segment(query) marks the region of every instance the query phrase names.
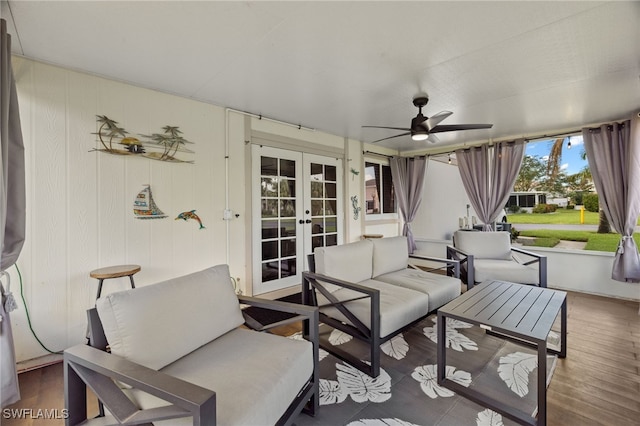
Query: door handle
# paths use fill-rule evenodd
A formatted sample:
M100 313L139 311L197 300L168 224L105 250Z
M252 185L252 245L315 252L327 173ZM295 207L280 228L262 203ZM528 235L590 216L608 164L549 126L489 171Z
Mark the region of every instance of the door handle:
M299 224L304 224L305 223L303 219L300 219L299 222Z
M313 223L312 222L312 220L310 219L308 219L304 222L307 224Z

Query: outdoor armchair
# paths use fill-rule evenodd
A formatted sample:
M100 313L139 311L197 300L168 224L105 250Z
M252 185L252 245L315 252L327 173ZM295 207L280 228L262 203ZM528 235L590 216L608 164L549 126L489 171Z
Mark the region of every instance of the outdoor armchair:
M68 411L67 425L84 424L149 424L167 420L169 425L242 425L253 424L290 425L301 410L314 415L319 406L317 365L318 361L318 308L296 304L239 296L234 293L227 265L219 265L199 272L152 285L111 294L98 300L95 308L89 310L91 345L77 345L64 352L65 406ZM306 325L308 340L293 339L248 329L240 304L282 311L295 315L288 321L303 321ZM97 395L102 416L106 407L107 417L87 420L87 385Z
M536 285L542 287L547 287L547 260L546 256L516 247L511 246L510 233L506 232L492 232L460 231L454 233L453 246L447 246L447 258L460 261L461 278L467 283L467 290L471 289L475 284L491 279L500 280L524 284Z

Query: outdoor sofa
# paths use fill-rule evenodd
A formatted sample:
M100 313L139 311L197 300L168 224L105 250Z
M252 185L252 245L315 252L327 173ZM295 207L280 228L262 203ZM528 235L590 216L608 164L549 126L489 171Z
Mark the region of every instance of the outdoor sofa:
M459 265L457 261L409 254L406 236L369 239L343 245L316 248L313 255L309 256L309 272L303 272L302 299L304 304L318 307L321 322L363 341L369 345L370 358L369 362L361 360L335 346L320 340L321 347L375 378L380 374L380 345L392 338L461 294L461 282L459 278ZM408 263L413 259L442 263L453 270L455 277L425 271Z

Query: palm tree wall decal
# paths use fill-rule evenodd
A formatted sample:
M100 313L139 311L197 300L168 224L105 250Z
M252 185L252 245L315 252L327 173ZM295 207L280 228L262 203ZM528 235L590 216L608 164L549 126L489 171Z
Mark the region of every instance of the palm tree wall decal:
M193 160L182 160L176 157L178 152L193 154L195 152L186 148L186 144L194 144L182 136L182 131L176 126L164 126L162 129L165 133L154 133L150 135L139 135L147 140L140 141L136 138L125 136L129 133L123 128L118 126L118 123L104 115L97 115L97 121L100 125L96 134L103 148L95 150L112 154L125 155L137 155L156 160L183 163L193 163ZM148 152L142 147L147 147L151 149L159 149L163 152ZM122 149L113 146L114 141L126 148Z
M156 133L147 136L143 135L145 137L149 138L156 144L163 147L164 150L159 159L163 161L172 161L179 150L187 152L193 152L182 147L187 143L194 144L181 136L182 133L177 126L170 126L168 125L163 127L164 133L162 134Z
M112 143L114 138L124 138L127 132L124 129L117 126L117 122L108 118L107 116L101 115L103 116L97 115L97 121L101 124L98 132L93 134L97 134L101 143L107 151L113 151L113 147ZM105 141L104 141L103 136L109 137L109 144L108 147Z

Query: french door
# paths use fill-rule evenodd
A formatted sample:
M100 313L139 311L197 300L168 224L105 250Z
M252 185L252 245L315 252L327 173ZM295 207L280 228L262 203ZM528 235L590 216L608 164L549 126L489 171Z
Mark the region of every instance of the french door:
M259 294L301 284L301 273L307 269L306 256L317 247L335 245L342 243L343 225L342 184L343 175L342 161L335 158L255 145L252 148L252 165L253 269L253 294Z

